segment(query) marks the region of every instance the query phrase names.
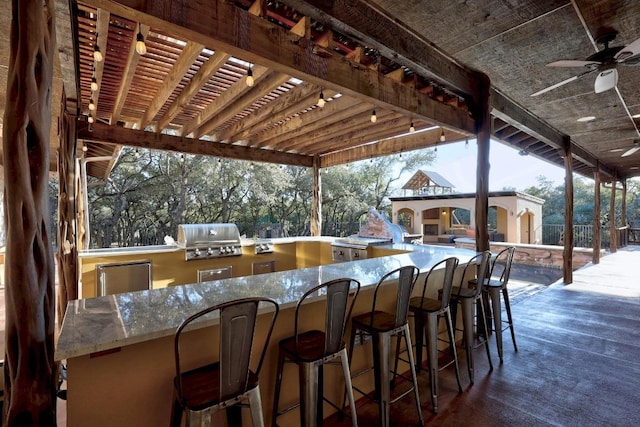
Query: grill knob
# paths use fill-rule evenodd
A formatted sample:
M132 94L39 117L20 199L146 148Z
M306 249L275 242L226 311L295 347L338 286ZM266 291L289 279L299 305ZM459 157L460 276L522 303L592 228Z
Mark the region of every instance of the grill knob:
M193 256L195 257L199 257L200 255L200 251L197 247L195 250L194 248Z
M214 250L211 248L207 248L207 256L212 256L214 254Z

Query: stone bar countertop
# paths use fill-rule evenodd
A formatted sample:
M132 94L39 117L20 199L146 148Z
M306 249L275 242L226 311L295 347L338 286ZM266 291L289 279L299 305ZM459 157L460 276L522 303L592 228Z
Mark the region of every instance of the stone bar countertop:
M270 297L277 301L282 308L293 307L305 291L329 280L346 277L358 280L362 287L375 285L382 276L389 271L404 265L416 265L423 274L439 261L452 256L458 257L461 263L465 263L476 254L472 250L441 246L401 244L385 245L391 249L413 251L409 253L313 267L185 285L69 301L56 348L55 359L60 360L86 355L172 335L183 319L205 308L233 299L255 296ZM201 321L198 327L204 327L218 323L216 318Z

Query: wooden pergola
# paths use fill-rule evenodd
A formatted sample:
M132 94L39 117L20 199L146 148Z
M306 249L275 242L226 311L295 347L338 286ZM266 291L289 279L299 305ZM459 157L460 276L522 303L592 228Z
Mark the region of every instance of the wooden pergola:
M303 166L314 168L312 232L316 236L321 230L321 168L435 145L445 139L447 143L475 136L478 144L476 202L476 250L489 249L487 222L490 137L509 138L554 163L564 163L566 174L565 283L572 282L572 171L591 174L595 163L598 188L600 172L615 182L618 170L607 165L492 87L488 75L461 64L368 2L357 2L356 7L340 2L314 6L301 0L278 3L216 0L212 2L108 0L58 1L13 0L2 155L5 174L7 241L6 259L7 343L5 362L5 408L7 425L54 425L57 377L53 356L55 327L54 264L48 229L47 184L49 170L57 170L60 180L58 238L59 291L57 298L59 316L63 314L67 300L77 298L77 260L82 220L78 207L83 187L77 184L89 176L107 177L121 145ZM138 33L145 39L147 54L136 52ZM54 78L55 51L60 57L61 79ZM86 157L86 171L79 170L77 159ZM327 102L322 108L317 101L321 94ZM102 52L102 61L95 60L94 51ZM247 74L252 73L253 85L246 84ZM407 132L411 123L417 132Z

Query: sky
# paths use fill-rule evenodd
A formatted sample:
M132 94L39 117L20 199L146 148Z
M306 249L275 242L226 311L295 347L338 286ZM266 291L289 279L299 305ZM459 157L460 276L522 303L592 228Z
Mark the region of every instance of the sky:
M514 149L502 143L492 140L490 150L490 164L489 191L500 191L506 187L521 190L538 184L537 177L541 175L559 185L563 184L565 172L563 168L538 159L532 156L522 156ZM476 167L477 147L475 139L469 141L467 148L464 142L442 145L438 147L437 156L433 164L423 167L424 170L435 171L454 185L457 192L466 193L476 191ZM413 175L415 171L402 176L400 181L404 183Z

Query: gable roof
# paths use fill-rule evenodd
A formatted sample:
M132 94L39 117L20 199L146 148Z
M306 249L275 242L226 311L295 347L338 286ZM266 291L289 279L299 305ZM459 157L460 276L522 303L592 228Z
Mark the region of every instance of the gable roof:
M437 172L431 171L418 170L407 182L402 188L403 189L419 190L425 187L438 187L451 189L455 188L455 186L439 174Z

